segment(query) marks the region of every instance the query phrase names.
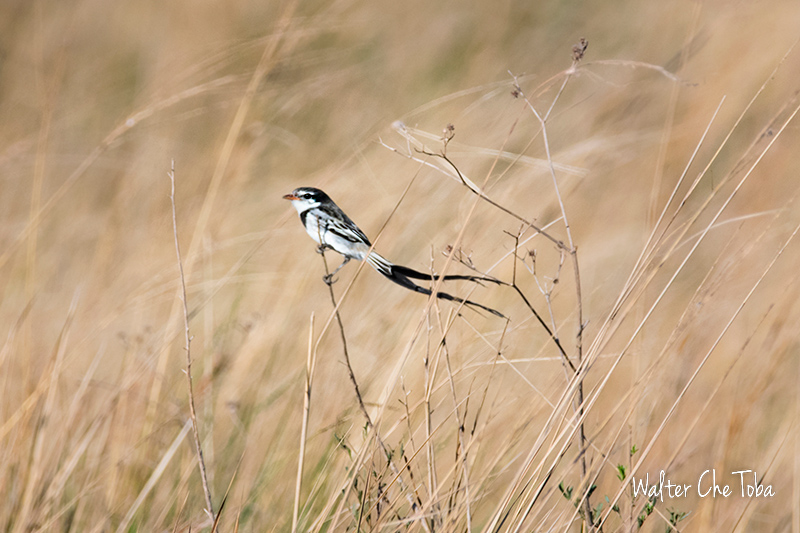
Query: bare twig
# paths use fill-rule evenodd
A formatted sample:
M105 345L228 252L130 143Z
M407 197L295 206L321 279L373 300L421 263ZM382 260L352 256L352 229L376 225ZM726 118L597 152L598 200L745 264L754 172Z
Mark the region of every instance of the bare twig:
M577 270L577 258L573 255L574 246L568 246L562 241L552 236L546 231L533 222L530 222L507 208L491 199L473 182L465 177L455 163L447 156L445 151L447 145L453 137L453 128L448 124L443 139L443 149L441 153L430 152L425 147L416 150L427 156L440 158L449 164L458 178L465 187L485 201L522 222L527 228L531 228L551 241L562 251L569 252ZM567 355L558 338L530 303L514 280L511 285L523 300L526 305L556 344L560 352L574 373L576 368ZM553 164L548 152L548 160L552 171ZM388 147L397 153L404 155L395 149ZM516 242L519 243L519 235L516 235ZM415 159L409 153L408 157ZM563 84L559 93L563 91ZM406 139L411 138L408 133ZM578 334L582 336L582 329Z
M389 466L401 485L400 490L405 495L413 510L421 507L422 503L419 497L414 498L406 489L400 478L400 472L394 464L391 451L383 441L368 412L364 403L363 398L350 361L345 332L333 289L333 284L330 276L330 272L325 253L325 245L318 248L324 264L326 285L328 286L332 304L334 308L335 317L339 326L346 366L358 401L359 407L366 420L367 426L369 429L374 431L375 437L386 457ZM419 520L426 531L430 531L424 517Z
M540 314L536 311L518 285L516 279L516 260L514 260L512 270L512 287L517 293L543 328L555 343L565 362L569 366L573 373L577 372L576 368L572 362L561 344L559 339L554 330L551 330ZM514 257L518 257L518 250L521 233L513 234L506 232L515 239Z
M372 427L372 421L363 401L362 395L351 365L345 332L333 290L329 267L326 259L324 246L320 246L318 249L322 258L325 270L325 276L326 284L329 289L330 298L335 310L335 317L339 327L345 361L346 366L358 401L359 407L367 422L368 426Z
M534 222L526 220L509 209L488 197L476 184L465 178L457 166L449 158L444 152L440 153L430 152L423 148L418 152L431 157L437 157L442 159L450 165L455 171L459 179L464 186L472 192L488 203L515 218L527 226L533 229L555 244L558 247L563 249L567 248L564 242L554 237L540 227Z
M395 130L406 139L409 152L405 153L387 144L381 140L380 144L386 148L402 156L439 171L458 181L473 193L491 205L511 216L541 234L560 248L566 249L567 245L541 228L534 222L530 221L490 198L481 187L466 177L447 155L445 151L438 153L430 151L427 147L414 137L405 125L401 123L395 125ZM441 158L456 172L454 174L426 160L414 156L410 151L413 142L415 151L429 157ZM495 165L503 150L496 153ZM452 138L452 132L447 128L451 136L447 140L448 144ZM553 165L552 160L548 166Z
M190 274L194 264L194 260L215 208L216 200L238 139L244 126L245 121L261 82L279 61L278 51L289 51L298 38L286 39L287 34L298 0L292 0L286 3L277 24L277 30L273 38L268 40L258 64L253 72L222 146L213 174L206 190L192 237L189 241L187 268ZM150 388L147 411L142 434L147 435L151 430L163 383L161 377L165 374L167 361L164 351L156 363L155 378ZM177 306L172 307L165 331L170 332L175 326L179 312ZM169 341L165 336L165 343Z
M184 317L185 349L187 360L185 373L187 377L188 395L194 441L206 504L206 512L213 522L215 518L204 459L200 440L195 407L191 369L192 363L190 348L191 338L189 324L189 316L184 273L178 238L175 196L175 169L174 160L172 160L171 168L168 174L171 184L170 198L171 202L174 239L177 259L180 275L182 304Z
M540 124L545 152L557 200L559 204L566 231L568 247L566 249L572 258L576 295L576 305L578 322L575 343L578 366L581 366L583 355L583 333L584 329L581 280L577 249L574 243L569 222L566 211L557 181L549 143L546 122L576 68L577 64L583 57L587 44L583 39L579 49L580 53L574 56L572 67L567 73L559 90L545 115L541 116L519 86L515 77L515 92L518 97L522 97L529 108ZM585 452L587 448L585 426L583 422L584 404L583 378L579 376L575 402L575 407L581 422L579 426L579 441L580 445L579 454L582 479L586 479L588 470ZM586 526L588 531L595 530L593 511L590 501L591 484L586 487L583 501ZM573 49L574 55L577 50Z

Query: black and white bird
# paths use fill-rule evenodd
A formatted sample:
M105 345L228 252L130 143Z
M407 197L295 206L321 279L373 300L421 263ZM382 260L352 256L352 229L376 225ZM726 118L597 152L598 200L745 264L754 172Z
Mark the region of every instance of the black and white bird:
M460 275L451 275L441 276L423 273L410 268L394 264L371 249L371 243L364 233L334 202L326 193L319 189L308 187L301 187L282 197L290 201L297 211L307 232L312 239L319 244L320 251L331 249L342 255L344 259L341 265L325 278L326 283L331 283L333 276L352 259L364 260L378 272L390 280L410 290L428 295L432 294L431 290L414 283L411 279L436 280L462 280L503 284L498 280L487 277ZM443 292L437 292L436 297L485 310L497 316L505 318L502 314L493 309L469 300L462 299Z

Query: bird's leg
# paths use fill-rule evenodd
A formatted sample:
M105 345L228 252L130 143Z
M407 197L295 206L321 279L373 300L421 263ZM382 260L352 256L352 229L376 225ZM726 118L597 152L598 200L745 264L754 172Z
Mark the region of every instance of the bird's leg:
M343 267L349 262L351 258L347 256L345 256L343 261L334 271L327 275L323 276L323 280L326 284L330 285L336 281L332 280L333 276Z

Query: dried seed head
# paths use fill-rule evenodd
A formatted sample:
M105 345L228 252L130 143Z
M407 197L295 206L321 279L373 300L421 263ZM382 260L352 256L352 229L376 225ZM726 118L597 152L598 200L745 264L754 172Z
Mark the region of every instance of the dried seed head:
M588 41L582 37L579 42L572 47L572 54L574 62L578 62L582 60L588 47Z

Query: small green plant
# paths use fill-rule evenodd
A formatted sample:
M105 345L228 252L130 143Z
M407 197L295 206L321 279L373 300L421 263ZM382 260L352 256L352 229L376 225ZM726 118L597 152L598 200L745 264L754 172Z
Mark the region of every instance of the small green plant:
M564 482L560 482L558 486L559 490L564 497L568 500L572 501L573 487L569 486L565 487L563 483Z
M637 518L637 524L640 529L644 522L654 510L658 497L654 496L649 498L647 503L646 503L642 512Z
M665 531L668 533L674 530L677 530L676 526L680 521L684 520L689 513L671 509L667 509L669 516L668 520L670 525L667 526Z
M621 514L619 506L616 504L612 506L611 509L618 514ZM611 503L609 498L606 494L605 498L606 502L610 505Z

